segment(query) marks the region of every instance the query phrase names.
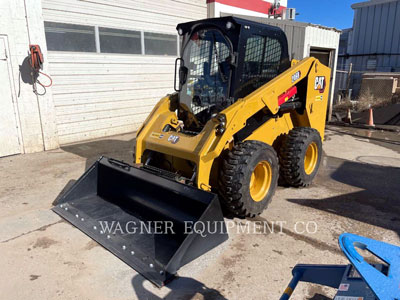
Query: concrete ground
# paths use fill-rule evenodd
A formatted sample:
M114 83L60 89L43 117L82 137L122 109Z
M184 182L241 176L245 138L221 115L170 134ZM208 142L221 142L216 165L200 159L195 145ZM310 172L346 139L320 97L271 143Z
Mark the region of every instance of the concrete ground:
M296 263L331 264L347 264L346 260L338 248L338 236L344 232L351 232L399 245L400 223L400 134L338 127L329 127L323 149L325 153L318 176L310 187L305 189L279 188L269 208L255 220L266 221L270 224L284 224L281 231L279 227L272 233L267 230L260 230L253 234L237 234L237 225L230 229L230 239L222 245L182 268L177 279L164 288L158 289L113 255L50 210L52 203L64 188L78 178L101 154L131 162L134 135L126 135L64 147L58 150L41 153L0 158L0 290L2 299L163 299L278 299L291 278L291 270ZM332 289L309 284L300 284L293 295L293 299L330 299L333 295ZM304 232L306 223L309 227L311 233ZM244 221L235 219L236 224Z

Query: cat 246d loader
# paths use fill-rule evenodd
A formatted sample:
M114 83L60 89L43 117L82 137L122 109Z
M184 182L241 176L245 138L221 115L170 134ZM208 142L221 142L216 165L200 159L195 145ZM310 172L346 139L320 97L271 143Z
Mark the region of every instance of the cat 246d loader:
M289 60L287 38L280 28L231 17L226 17L178 24L177 29L182 40L181 57L175 61L175 93L165 96L154 108L137 133L134 166L111 158L101 157L58 201L53 210L59 214L156 284L163 285L180 267L226 240L227 235L222 212L239 217L255 217L269 205L279 181L289 186L302 187L309 185L315 176L321 160L331 70L312 57L299 61ZM193 224L211 224L215 226L199 232ZM118 231L103 226L118 221ZM146 224L145 233L137 224ZM154 231L161 228L162 233Z

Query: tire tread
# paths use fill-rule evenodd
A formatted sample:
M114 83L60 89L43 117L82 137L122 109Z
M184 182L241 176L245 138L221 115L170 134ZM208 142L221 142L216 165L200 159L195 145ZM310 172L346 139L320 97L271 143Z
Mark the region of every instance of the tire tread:
M255 214L248 211L243 200L243 196L246 191L243 188L243 184L245 175L245 171L248 166L250 158L258 151L271 151L276 160L275 166L279 169L279 165L277 155L274 149L268 145L258 141L246 141L244 142L239 142L228 155L222 165L219 178L219 192L221 200L221 204L231 213L240 217L247 217L252 218L261 213L261 211ZM270 188L274 189L269 201L266 205L267 207L271 200L276 188L277 182L271 184Z
M303 151L307 140L313 135L317 135L320 141L319 132L315 129L308 127L296 127L291 130L287 136L279 152L280 168L280 175L286 183L292 186L297 187L306 187L312 183L305 180L302 174L301 169L301 160L304 160ZM318 155L322 155L319 152Z

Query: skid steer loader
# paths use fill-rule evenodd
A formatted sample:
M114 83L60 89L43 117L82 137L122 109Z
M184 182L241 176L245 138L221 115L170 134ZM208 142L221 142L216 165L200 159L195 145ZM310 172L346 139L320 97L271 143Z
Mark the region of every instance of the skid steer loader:
M137 132L134 165L106 157L100 158L58 202L52 209L160 287L170 279L180 267L228 239L222 212L238 217L253 217L261 213L271 201L279 180L287 186L302 187L309 185L315 176L321 159L329 88L330 69L314 58L307 58L301 61L289 60L287 38L280 28L231 17L226 17L179 24L177 30L182 39L181 54L175 65L175 92L162 98ZM118 223L117 232L103 226L105 221ZM147 232L138 232L137 224L148 223ZM204 231L195 230L194 224L209 224ZM162 235L154 231L161 228Z

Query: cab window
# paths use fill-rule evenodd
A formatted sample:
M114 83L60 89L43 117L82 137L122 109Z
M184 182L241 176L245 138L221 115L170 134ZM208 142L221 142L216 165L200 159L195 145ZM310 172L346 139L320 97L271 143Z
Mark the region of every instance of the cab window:
M246 96L266 83L277 76L280 72L281 59L283 50L280 41L277 39L269 37L257 35L252 35L247 39L245 52L244 56L243 71L241 75L241 83L239 87L235 92L236 98L241 98Z

